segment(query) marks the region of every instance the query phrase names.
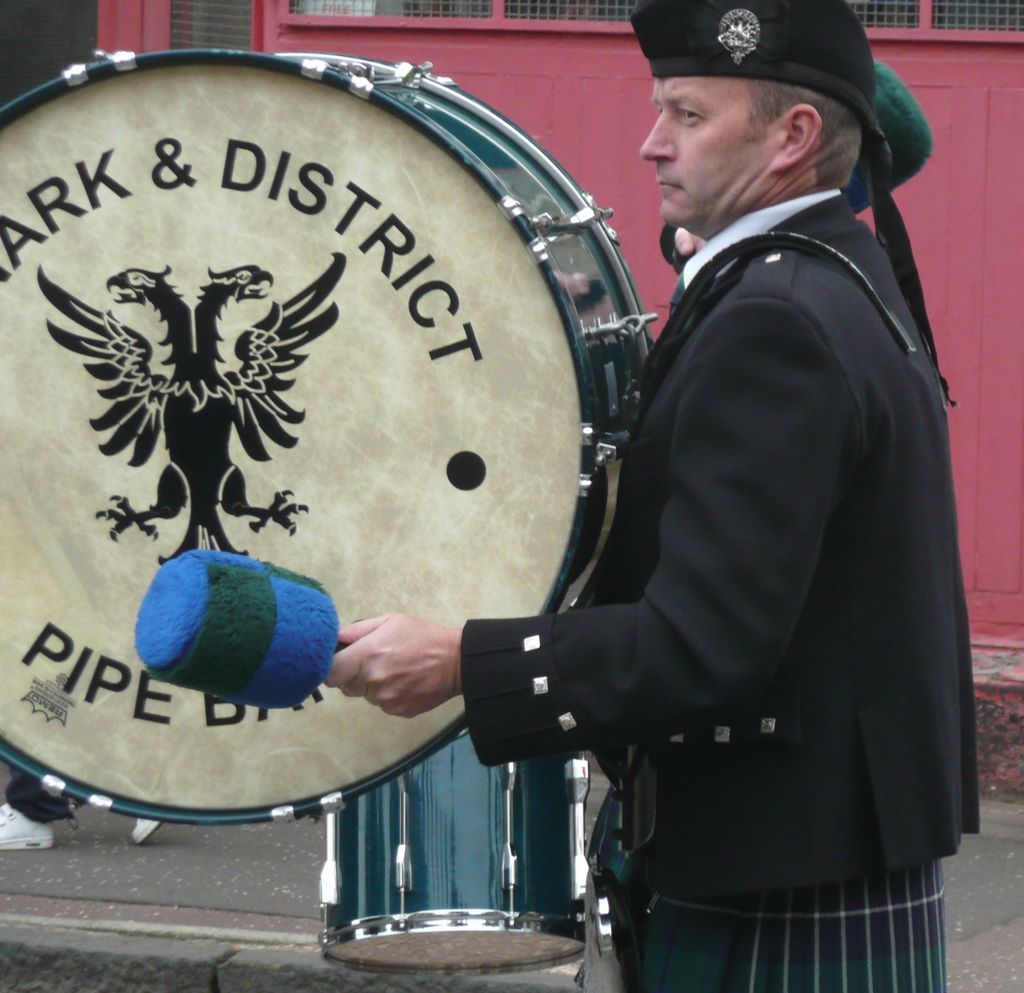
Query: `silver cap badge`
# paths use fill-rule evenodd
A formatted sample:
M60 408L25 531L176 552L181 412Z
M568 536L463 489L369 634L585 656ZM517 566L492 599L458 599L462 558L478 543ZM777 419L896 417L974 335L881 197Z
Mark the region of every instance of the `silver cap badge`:
M740 65L745 57L754 52L760 39L761 29L757 16L749 10L738 8L727 12L720 22L718 40L729 53L736 64Z

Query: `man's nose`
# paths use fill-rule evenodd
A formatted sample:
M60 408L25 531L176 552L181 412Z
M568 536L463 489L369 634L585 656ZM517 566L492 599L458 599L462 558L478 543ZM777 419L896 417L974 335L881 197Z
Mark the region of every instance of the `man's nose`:
M640 148L639 153L644 160L650 161L671 158L674 148L668 140L661 123L662 119L660 114Z

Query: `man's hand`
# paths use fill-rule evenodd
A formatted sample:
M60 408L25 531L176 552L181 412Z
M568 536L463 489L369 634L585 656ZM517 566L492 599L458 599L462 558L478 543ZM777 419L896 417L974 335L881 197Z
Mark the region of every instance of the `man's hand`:
M325 682L327 686L339 688L347 696L362 696L391 716L413 717L432 709L461 693L461 628L448 627L406 615L393 614L356 622L341 628L338 640L347 646L335 655L331 670Z

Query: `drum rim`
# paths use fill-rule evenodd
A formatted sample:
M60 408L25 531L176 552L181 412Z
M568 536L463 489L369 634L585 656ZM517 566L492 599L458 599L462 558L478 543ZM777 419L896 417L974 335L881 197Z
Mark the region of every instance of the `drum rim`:
M370 972L392 973L421 970L428 967L418 962L406 969L390 963L377 963L342 954L342 950L373 947L365 943L391 938L399 941L405 936L417 934L449 934L483 936L501 934L537 935L571 941L575 947L566 949L559 953L518 963L502 961L497 968L471 967L453 970L451 963L442 963L429 971L477 973L487 971L518 971L549 967L578 959L583 949L581 925L574 915L562 917L531 911L512 912L492 909L444 909L419 911L402 915L385 915L363 918L321 931L318 938L323 959Z
M96 810L168 822L204 826L234 825L267 822L287 822L307 817L328 814L341 805L384 785L402 772L422 762L465 732L465 722L461 719L440 732L396 765L376 774L373 780L363 780L351 788L344 788L286 801L274 806L260 805L230 809L175 806L145 802L121 795L114 791L101 791L80 780L68 777L9 744L0 733L0 760L36 778L53 782L52 795L65 797Z
M62 784L59 794L93 807L131 816L154 818L169 822L207 825L251 823L290 820L325 812L324 801L338 793L348 800L369 793L443 748L465 731L465 715L461 715L401 759L347 786L271 805L257 805L232 809L179 806L151 803L90 787L85 781L65 776L7 742L0 730L0 758L37 778L54 777ZM180 49L87 63L28 92L0 107L0 131L34 110L75 89L148 70L203 65L245 66L325 84L354 96L351 76L329 66L321 75L311 76L299 61L277 54L219 49ZM359 95L389 113L395 114L438 146L489 194L496 207L507 192L476 155L431 121L375 85L370 93ZM595 387L582 334L576 333L569 303L549 261L538 261L558 312L575 371L582 424L594 424L598 414L594 393ZM556 612L569 588L569 572L581 538L587 506L586 494L579 494L561 566L539 614ZM559 165L541 150L547 177L555 179L562 194L581 191ZM626 278L619 284L635 303L636 295L632 278L617 252L609 249L610 242L601 244L604 254ZM581 438L579 472L591 476L597 469L594 448ZM524 217L509 219L519 233L525 252L537 235ZM496 120L528 141L526 134L499 112L472 97L466 101L481 106ZM382 60L363 60L386 65ZM533 150L533 144L518 146Z

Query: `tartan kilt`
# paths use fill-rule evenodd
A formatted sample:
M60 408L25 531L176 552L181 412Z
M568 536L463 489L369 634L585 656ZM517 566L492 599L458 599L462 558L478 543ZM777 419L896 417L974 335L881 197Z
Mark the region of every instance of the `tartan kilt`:
M674 901L639 891L635 860L626 858L610 843L609 814L613 822L617 811L602 810L595 848L604 864L611 864L629 892L642 946L642 993L946 993L944 886L940 861L909 869L882 873L870 878L704 900Z
M946 990L943 879L939 861L921 867L881 874L876 878L789 889L704 902L674 902L661 898L654 906L645 924L643 942L643 986L645 993L942 993Z

